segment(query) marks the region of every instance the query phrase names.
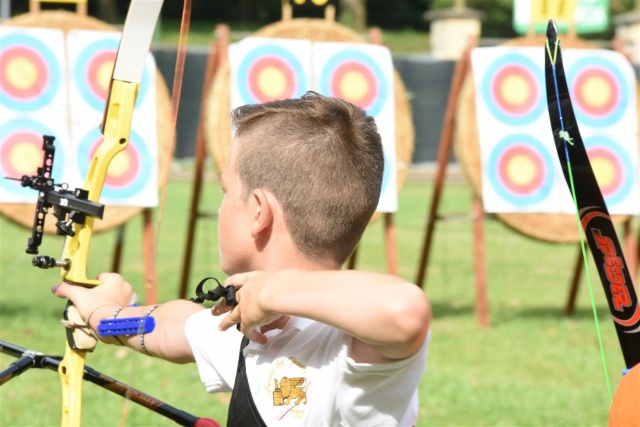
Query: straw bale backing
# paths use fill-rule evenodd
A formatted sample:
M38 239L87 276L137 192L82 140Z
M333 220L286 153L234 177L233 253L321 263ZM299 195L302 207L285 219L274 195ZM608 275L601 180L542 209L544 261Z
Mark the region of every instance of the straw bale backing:
M65 31L82 29L86 30L107 31L118 31L115 28L104 22L91 17L65 11L41 11L19 15L2 23L6 26L33 27L59 29ZM171 159L172 154L171 125L172 120L170 95L166 83L157 69L156 76L157 117L158 151L158 184L161 188L167 180L168 163ZM104 219L94 223L94 232L104 231L125 223L143 210L139 207L106 206L105 210ZM18 204L0 203L0 214L18 224L28 228L32 227L35 211L35 204ZM52 215L46 222L45 232L54 233L56 229L55 224L55 219ZM34 201L37 193L34 190Z
M482 200L482 169L476 112L475 95L473 77L470 71L465 78L460 93L456 114L456 123L454 133L454 149L458 161L474 194ZM499 220L512 229L529 237L544 241L562 243L574 243L579 242L579 232L574 214L542 214L514 213L499 213L495 215ZM502 44L502 46L544 46L546 40L545 36L515 38ZM563 38L561 47L565 48L595 49L593 45L583 40L576 38ZM613 217L615 223L623 222L629 217L621 214ZM640 85L638 91L638 99L640 102Z

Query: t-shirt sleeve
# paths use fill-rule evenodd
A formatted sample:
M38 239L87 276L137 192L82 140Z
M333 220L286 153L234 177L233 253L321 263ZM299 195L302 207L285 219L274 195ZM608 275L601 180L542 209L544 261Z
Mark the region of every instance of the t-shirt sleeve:
M224 316L213 316L209 310L204 310L190 316L185 325L185 332L196 362L201 380L209 393L227 391L232 390L235 378L242 334L234 328L224 331L219 331L218 326Z
M357 363L349 357L346 360L343 389L340 393L340 403L345 409L343 415L348 414L349 419L344 418L347 425L361 425L365 423L372 425L391 425L410 426L415 425L417 418L418 401L417 388L426 368L427 350L430 337L430 332L421 349L409 358L387 363L377 364ZM399 402L410 402L408 406L399 407Z

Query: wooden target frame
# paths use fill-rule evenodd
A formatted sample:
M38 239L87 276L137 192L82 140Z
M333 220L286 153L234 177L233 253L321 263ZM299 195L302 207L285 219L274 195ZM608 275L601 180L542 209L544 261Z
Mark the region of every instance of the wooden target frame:
M4 26L52 28L62 30L66 33L71 30L78 30L117 31L110 25L94 18L76 13L63 11L42 11L37 13L32 12L20 15L3 22ZM167 86L160 72L156 69L157 122L158 148L158 182L160 186L167 182L168 164L171 160L172 141L170 140L171 112L171 103ZM94 233L104 231L124 224L145 209L141 207L113 206L106 206L103 220L95 222ZM34 203L0 203L0 214L18 224L28 228L32 228L36 194L34 191ZM45 233L54 234L56 229L54 221L47 221L45 225Z
M468 73L463 82L460 91L456 116L466 118L456 122L454 134L454 150L457 158L474 194L482 200L482 169L477 122L474 83L472 74ZM523 213L495 213L496 218L515 231L529 237L544 241L556 243L578 243L580 238L580 231L576 228L575 214L545 214ZM500 45L504 46L523 47L527 46L540 47L545 45L546 40L544 36L531 37L531 35L511 40ZM594 45L578 38L567 38L563 43L563 48L584 49L598 49ZM629 215L616 215L611 217L616 225L629 220ZM638 98L640 102L640 85L637 86ZM638 121L640 124L640 108L638 108L639 115Z
M221 174L226 166L231 142L231 131L230 108L231 103L230 84L230 70L227 53L229 35L227 26L218 26L216 30L219 39L212 44L205 77L201 114L196 147L196 167L187 242L179 293L179 297L184 297L187 291L196 219L202 215L198 213L199 196L201 191L203 167L203 159L207 148L217 173ZM313 41L327 41L361 43L367 42L355 32L330 20L285 17L286 19L267 26L255 32L252 36L261 37L307 39ZM408 175L413 153L415 135L410 104L406 96L405 85L394 68L396 159L397 181L397 191L400 191ZM391 274L398 274L398 266L395 248L395 233L392 213L384 213L386 252L388 269ZM369 33L370 43L381 44L381 32L372 28ZM354 269L356 252L349 259L349 267ZM377 212L372 219L373 221L384 215Z

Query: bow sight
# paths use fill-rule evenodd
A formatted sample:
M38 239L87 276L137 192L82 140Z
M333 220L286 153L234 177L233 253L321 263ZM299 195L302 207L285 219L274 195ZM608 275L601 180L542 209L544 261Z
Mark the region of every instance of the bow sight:
M36 175L29 176L23 175L20 179L14 178L9 178L20 182L22 186L39 191L31 237L29 238L26 253L31 254L38 254L38 248L42 241L46 215L52 207L52 213L57 218L56 227L56 235L74 236L73 223L84 225L87 216L95 217L102 219L104 212L104 205L99 203L88 200L88 191L81 189L70 190L67 184L56 184L52 176L55 149L53 136L43 135L43 144L42 149L44 153L42 167L38 167ZM61 267L67 270L71 267L69 259L57 260L48 256L35 256L32 260L32 265L44 269L56 267Z

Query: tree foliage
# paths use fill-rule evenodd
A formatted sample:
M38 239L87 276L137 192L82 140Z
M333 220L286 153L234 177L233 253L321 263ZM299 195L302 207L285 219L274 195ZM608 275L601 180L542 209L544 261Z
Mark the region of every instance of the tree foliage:
M366 4L367 26L379 26L384 29L412 29L428 31L430 23L424 19L424 12L453 7L455 3L485 12L486 16L482 24L482 36L508 38L516 36L512 23L514 0L359 0ZM262 26L280 20L282 0L192 0L192 20L212 23L232 23L236 29L245 25L249 28ZM109 22L118 17L122 21L131 0L91 0L89 4L89 14ZM176 21L182 17L183 0L165 0L162 12L162 19ZM611 17L633 10L635 0L609 0ZM28 11L28 0L11 0L12 15ZM610 39L614 30L612 25L606 33L589 35L590 38ZM44 8L72 8L58 3L52 3L50 7L43 3ZM337 13L340 21L340 2L338 2ZM322 11L314 16L322 17ZM111 6L108 15L104 12Z

